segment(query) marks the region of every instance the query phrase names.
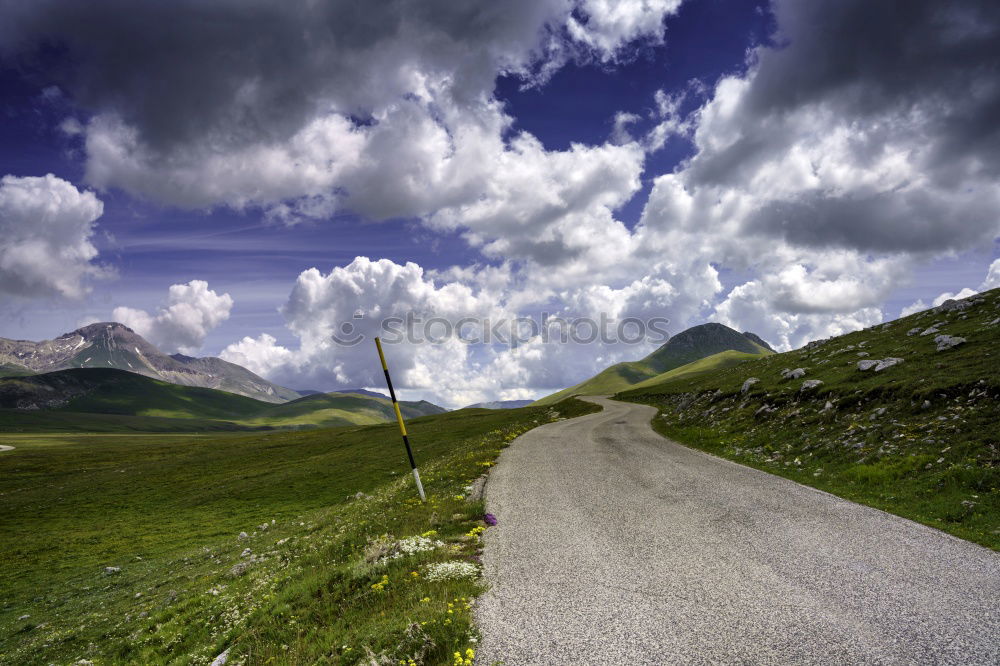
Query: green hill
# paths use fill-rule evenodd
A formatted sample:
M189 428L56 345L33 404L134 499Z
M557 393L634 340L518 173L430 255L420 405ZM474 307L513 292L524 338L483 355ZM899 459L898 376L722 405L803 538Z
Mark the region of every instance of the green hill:
M673 382L691 378L698 375L737 365L746 361L760 358L762 354L728 350L689 363L650 378L629 387L630 390L657 387Z
M661 412L653 422L658 431L681 442L950 532L1000 550L1000 440L996 430L1000 389L1000 290L994 290L864 330L809 344L800 349L637 386L615 397L655 405Z
M306 427L373 424L392 420L394 416L390 401L385 397L350 393L316 394L285 403L275 404L219 390L173 384L117 369L79 368L35 375L0 378L0 431L146 431L180 431L258 429L262 427ZM404 417L411 418L446 411L435 405L423 401L400 403Z
M541 399L534 403L539 405L552 404L572 395L610 395L646 381L652 380L660 375L703 358L726 351L734 351L756 356L774 353L759 337L751 333L740 333L722 324L716 323L707 323L690 328L671 338L668 342L640 361L620 363L607 368L590 379Z

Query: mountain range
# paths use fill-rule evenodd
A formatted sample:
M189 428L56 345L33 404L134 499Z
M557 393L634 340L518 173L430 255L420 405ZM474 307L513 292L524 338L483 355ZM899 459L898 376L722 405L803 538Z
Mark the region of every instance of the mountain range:
M88 325L54 339L37 342L0 338L0 377L49 372L74 368L112 368L134 373L178 385L217 389L272 403L282 403L302 397L298 392L272 383L240 366L216 357L195 358L179 354L167 355L129 328L117 322L104 322Z

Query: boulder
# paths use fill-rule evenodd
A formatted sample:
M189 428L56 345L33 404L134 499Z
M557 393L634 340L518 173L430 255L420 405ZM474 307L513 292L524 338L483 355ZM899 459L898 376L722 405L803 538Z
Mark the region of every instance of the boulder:
M781 371L781 376L785 379L798 379L806 375L806 370L803 368L790 369L786 368Z
M760 381L757 377L750 377L744 382L741 388L741 393L745 394L749 391L752 386Z
M961 337L942 334L935 337L934 341L937 345L937 351L943 351L965 343L966 339Z
M888 358L878 361L874 368L875 372L879 372L883 370L903 362L903 358L889 357Z
M866 371L876 366L879 362L879 360L871 359L865 359L867 360L862 360L857 363L858 370L862 371Z
M820 380L812 379L810 380L805 380L802 384L800 388L800 392L808 391L818 387L824 383Z

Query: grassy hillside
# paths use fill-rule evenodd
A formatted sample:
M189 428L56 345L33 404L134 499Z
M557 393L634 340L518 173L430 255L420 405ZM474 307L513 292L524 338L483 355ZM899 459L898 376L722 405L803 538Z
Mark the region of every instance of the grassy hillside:
M535 404L541 405L552 404L573 395L610 395L651 380L670 371L724 351L735 351L754 356L771 354L773 350L760 344L760 338L751 333L740 333L722 324L710 323L690 328L671 338L668 342L640 361L620 363L607 368L593 377L573 386L538 400Z
M390 400L382 397L345 393L316 394L278 405L219 390L171 384L117 369L85 368L29 376L0 379L0 431L30 432L40 430L133 431L243 429L267 427L307 427L372 424L395 419ZM405 417L411 418L444 411L428 402L402 402L401 408ZM40 414L52 415L51 429Z
M1000 408L1000 289L862 331L814 343L804 348L669 382L623 392L617 397L652 404L661 410L653 427L677 441L909 518L994 548L1000 548ZM942 334L967 340L951 348L934 340ZM903 359L876 371L871 360ZM804 369L804 375L791 378L782 371Z
M758 353L750 353L728 350L692 362L655 376L631 386L628 390L651 388L686 379L690 379L696 376L734 366L749 360L759 359L762 355Z
M474 649L469 600L481 590L473 579L436 580L443 571L477 570L483 503L466 499L466 488L517 434L551 420L595 410L593 405L572 401L552 407L497 411L470 410L414 419L409 429L429 498L426 504L418 502L395 424L305 431L206 435L0 435L0 442L18 447L0 454L0 559L5 563L0 585L0 664L62 663L207 664L228 648L231 663L454 664L454 652Z

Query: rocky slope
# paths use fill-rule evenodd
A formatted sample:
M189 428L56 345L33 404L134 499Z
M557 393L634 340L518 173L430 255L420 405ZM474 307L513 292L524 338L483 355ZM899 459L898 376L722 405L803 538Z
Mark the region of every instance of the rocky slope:
M166 355L128 327L114 322L104 322L86 326L52 340L37 342L0 338L0 367L7 376L19 374L42 373L73 368L114 368L181 385L217 389L273 403L281 403L301 397L296 391L271 383L242 367L214 357L195 358L182 355Z
M623 392L618 397L654 405L661 411L654 426L677 441L944 529L1000 550L1000 440L998 436L1000 385L1000 290L992 290L868 329L811 343L795 351L767 356L685 379Z

